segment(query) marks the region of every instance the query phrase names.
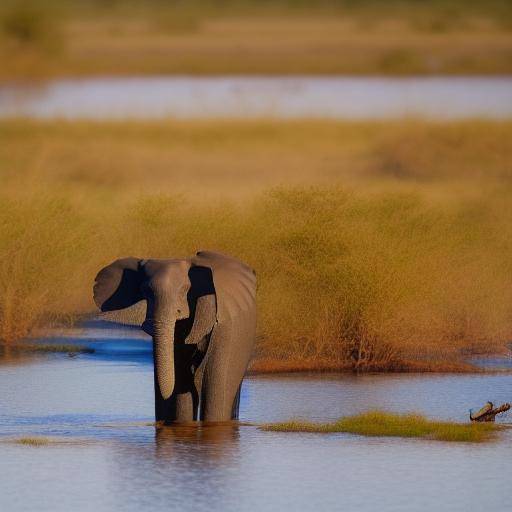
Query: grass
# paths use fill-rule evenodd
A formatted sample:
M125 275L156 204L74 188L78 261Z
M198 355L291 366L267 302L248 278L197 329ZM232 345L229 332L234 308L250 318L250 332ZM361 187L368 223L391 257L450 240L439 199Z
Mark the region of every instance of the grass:
M493 0L486 2L454 0L394 0L384 3L378 0L352 1L298 1L258 2L254 0L170 2L96 2L52 0L5 0L0 7L0 79L9 80L20 78L36 79L61 76L168 74L379 74L390 75L445 74L503 74L512 72L511 3L505 0Z
M8 347L9 349L20 352L41 353L66 353L70 354L87 353L93 353L95 350L84 346L69 344L41 344L20 343Z
M278 358L263 356L257 358L251 362L248 371L250 375L285 373L318 372L329 373L329 372L372 371L383 371L394 373L477 373L486 371L471 364L451 358L445 361L439 359L429 360L423 360L408 358L394 357L388 360L378 360L357 366L356 361L350 358L341 359L339 354L335 357L326 358L315 355L308 357L301 357L297 354L285 356L284 354Z
M335 422L322 424L298 421L294 421L265 425L260 428L264 430L278 432L334 433L347 433L373 437L388 437L419 438L439 441L479 443L494 439L497 429L494 424L474 423L465 424L449 422L443 422L430 420L419 414L397 414L380 411L370 411L365 413L339 419Z
M66 445L82 445L87 444L87 441L82 439L73 439L62 437L54 437L32 436L23 436L25 437L13 438L9 438L5 440L5 442L28 446L37 447L53 446Z
M87 204L89 195L108 194L110 200L152 194L198 199L253 197L255 193L278 187L343 185L369 191L390 192L415 192L420 188L428 192L439 183L444 184L440 193L458 193L466 184L501 187L512 180L511 153L506 141L512 134L512 122L473 121L446 123L430 123L417 121L343 122L305 120L299 121L228 121L78 122L50 121L46 122L0 120L0 168L3 192L14 198L22 191L26 195L38 188L52 189L53 207L47 214L70 219L71 224L78 221L72 211L64 212L65 198L70 196ZM19 187L19 179L24 179L24 187ZM64 201L58 201L60 190ZM43 194L39 201L50 198Z
M38 447L43 446L47 446L52 443L52 440L48 438L40 437L22 437L17 439L13 440L14 443L18 444Z
M372 123L313 121L281 122L262 121L111 123L1 121L0 130L0 338L11 345L34 330L94 311L91 286L98 269L116 258L128 255L147 257L189 256L201 248L217 249L242 258L255 268L259 279L258 299L259 321L255 369L345 369L357 371L468 370L461 362L466 355L498 353L512 337L512 270L509 255L512 251L512 223L510 203L512 184L512 123L475 121L456 123L431 123L415 121Z

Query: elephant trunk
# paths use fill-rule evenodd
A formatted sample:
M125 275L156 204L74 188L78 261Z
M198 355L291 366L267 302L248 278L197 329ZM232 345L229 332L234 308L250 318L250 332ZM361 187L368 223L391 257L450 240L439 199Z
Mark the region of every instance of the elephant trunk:
M175 383L174 348L174 337L175 321L169 322L155 322L153 326L154 356L156 378L163 399L168 399L171 395L173 391Z

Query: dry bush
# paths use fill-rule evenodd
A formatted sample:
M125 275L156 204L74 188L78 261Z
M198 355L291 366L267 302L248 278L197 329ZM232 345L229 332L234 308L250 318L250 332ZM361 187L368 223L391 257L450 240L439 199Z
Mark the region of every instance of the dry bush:
M258 273L259 333L257 355L262 360L297 362L296 366L345 367L358 370L405 369L409 362L455 361L463 355L500 351L512 334L512 259L512 215L508 169L512 160L506 141L492 142L496 135L510 132L508 123L465 124L424 126L339 123L224 123L215 129L211 123L118 125L4 122L2 135L7 144L0 146L0 174L5 185L0 194L0 336L9 342L24 336L35 326L95 310L90 292L95 273L102 266L120 256L156 257L189 256L199 249L209 248L231 253L252 265ZM376 170L384 164L375 160L375 148L396 146L410 126L409 136L412 143L436 148L422 178L383 178ZM209 161L208 170L226 168L199 187L200 177L186 176L171 166L174 156L182 154L183 166L192 153L197 161ZM327 186L325 175L316 176L326 152L344 163L352 161L361 174L357 177L345 169ZM473 154L474 166L481 169L462 178L457 167L472 150L470 140L478 136L485 151L495 143L494 158ZM254 177L260 167L270 165L275 156L274 176L251 193L232 183L235 175L241 184L246 173ZM302 185L275 187L264 192L258 189L294 175L298 144L307 163ZM407 169L427 160L427 149L401 157ZM243 165L251 155L267 150L262 160L247 171ZM450 141L457 130L464 141L459 152L452 151ZM442 172L436 173L435 161L445 158L450 162ZM161 169L156 192L150 174L155 167ZM188 186L176 193L181 176Z
M433 205L417 194L369 196L340 189L306 188L280 189L265 193L244 206L227 202L201 207L175 196L147 196L109 207L100 206L99 196L95 207L86 212L68 200L57 198L40 198L29 201L3 201L1 212L1 323L4 340L22 337L39 320L91 309L90 292L95 271L110 260L120 256L159 257L188 255L201 248L212 248L233 254L253 265L259 277L260 355L283 359L333 359L359 370L396 366L400 360L460 356L463 352L492 351L506 342L512 330L509 306L512 299L512 275L508 258L512 225L500 208L509 198L498 193L486 200Z
M69 200L54 194L47 195L41 190L37 196L32 195L20 200L0 197L0 338L6 341L12 341L27 335L31 329L41 321L47 322L55 318L75 313L80 306L80 294L76 292L83 283L82 266L85 262L94 238L88 219L78 213Z

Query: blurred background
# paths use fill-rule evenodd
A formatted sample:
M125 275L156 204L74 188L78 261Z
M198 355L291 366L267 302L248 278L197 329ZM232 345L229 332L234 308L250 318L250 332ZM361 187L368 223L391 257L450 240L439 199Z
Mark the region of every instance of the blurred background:
M149 0L143 1L87 0L3 0L0 9L2 78L6 79L96 75L211 74L362 74L370 75L447 74L504 74L512 70L510 34L511 27L510 2L506 0L334 0Z
M104 1L82 0L2 0L0 12L0 339L11 344L48 326L72 323L94 310L90 292L97 269L120 256L156 257L187 256L204 247L228 252L250 263L258 273L260 321L256 364L261 368L345 368L371 370L458 368L465 356L503 352L512 337L512 146L512 3L508 0L276 0Z

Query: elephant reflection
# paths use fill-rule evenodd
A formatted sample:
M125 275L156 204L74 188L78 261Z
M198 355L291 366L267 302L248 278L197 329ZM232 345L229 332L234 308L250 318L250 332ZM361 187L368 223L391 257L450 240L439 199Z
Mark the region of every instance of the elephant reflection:
M150 259L126 258L117 260L99 272L94 285L94 299L101 311L113 311L129 307L144 299L147 303L146 316L141 328L153 337L155 396L155 412L157 421L174 422L186 422L195 420L224 421L237 418L238 414L241 383L249 362L255 341L256 309L255 300L256 282L254 271L243 263L231 257L213 252L203 251L188 259Z
M201 446L201 452L200 459L205 458L223 460L231 454L238 448L239 434L239 424L232 422L223 422L221 423L214 423L207 424L195 423L158 427L155 431L156 453L159 458L172 458L176 456L180 446L197 444Z

